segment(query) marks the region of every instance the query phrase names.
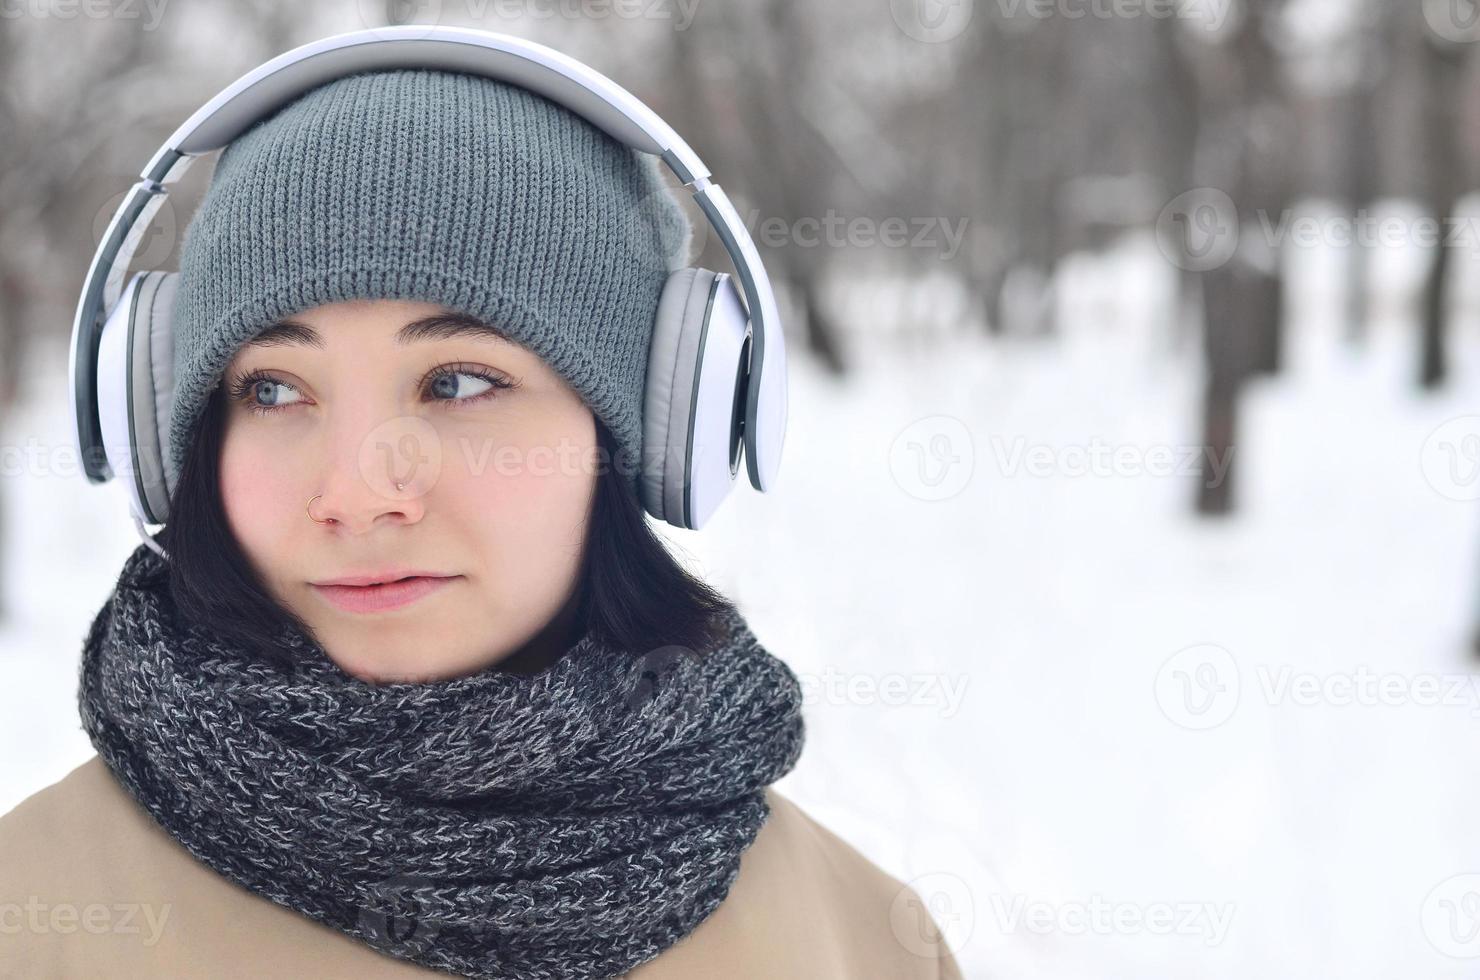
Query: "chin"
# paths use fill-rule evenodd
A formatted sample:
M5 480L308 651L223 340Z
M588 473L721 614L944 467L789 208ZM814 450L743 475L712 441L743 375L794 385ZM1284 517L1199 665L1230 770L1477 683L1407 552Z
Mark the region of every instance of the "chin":
M438 680L436 676L420 672L404 672L377 670L354 672L354 676L367 683L378 685L401 684L421 684L428 683Z
M437 679L434 673L424 669L383 663L368 663L331 657L339 668L351 676L363 682L376 685L400 683L426 683Z

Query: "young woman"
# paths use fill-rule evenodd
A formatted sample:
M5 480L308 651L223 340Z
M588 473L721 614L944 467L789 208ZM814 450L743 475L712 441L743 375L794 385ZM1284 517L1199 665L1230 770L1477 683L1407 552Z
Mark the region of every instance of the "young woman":
M170 518L156 549L140 545L87 635L81 668L80 716L99 754L0 819L0 977L409 976L442 973L480 977L953 977L958 971L921 899L770 787L795 765L803 744L799 683L788 667L758 644L736 607L678 565L645 521L638 494L643 378L659 292L689 228L649 162L563 107L516 86L457 72L398 68L352 74L311 89L228 145L184 240L173 315L174 397L169 420Z

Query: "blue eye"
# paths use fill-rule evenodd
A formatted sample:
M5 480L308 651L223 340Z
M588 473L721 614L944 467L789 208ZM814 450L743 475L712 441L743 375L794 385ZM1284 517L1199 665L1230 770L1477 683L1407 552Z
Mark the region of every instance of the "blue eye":
M503 379L478 370L445 370L433 375L427 389L437 396L437 400L463 401L463 402L476 400L498 388L507 388L511 385ZM460 379L472 379L471 383L460 383Z
M237 380L232 387L232 396L245 404L248 409L259 414L266 414L279 409L292 402L282 402L282 396L272 392L274 388L297 392L293 386L263 374L254 372ZM256 399L260 396L270 399L264 403Z
M459 363L435 367L425 375L419 386L427 400L460 406L485 400L504 390L518 388L518 383L478 366ZM243 403L248 410L260 415L271 414L303 400L293 385L275 378L258 369L235 380L229 387L231 397ZM284 390L295 393L294 399L286 402L278 390Z

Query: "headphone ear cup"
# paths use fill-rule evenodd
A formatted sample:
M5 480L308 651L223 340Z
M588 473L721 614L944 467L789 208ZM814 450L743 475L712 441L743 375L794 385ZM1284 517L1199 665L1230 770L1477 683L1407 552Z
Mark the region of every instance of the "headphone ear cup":
M700 268L684 268L671 273L660 296L649 356L644 408L644 441L640 490L645 510L655 517L682 529L701 528L733 487L738 472L741 417L736 404L740 394L749 329L747 315L730 276Z
M100 339L97 384L100 426L110 471L124 482L134 513L144 522L163 525L167 518L169 496L173 488L168 485L164 459L174 389L173 374L172 311L178 285L178 272L151 271L134 274L108 318Z

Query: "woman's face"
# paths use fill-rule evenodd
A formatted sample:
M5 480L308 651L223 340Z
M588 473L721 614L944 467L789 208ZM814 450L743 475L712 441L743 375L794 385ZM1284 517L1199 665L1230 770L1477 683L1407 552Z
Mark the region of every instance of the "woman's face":
M284 320L242 347L225 369L226 419L221 461L221 487L228 523L269 593L307 623L331 659L349 674L371 682L422 682L462 676L502 660L509 667L533 665L573 640L571 621L596 481L594 416L575 391L536 354L434 304L398 300L358 300L322 305ZM419 574L396 587L328 586L328 582L367 576L380 579Z

